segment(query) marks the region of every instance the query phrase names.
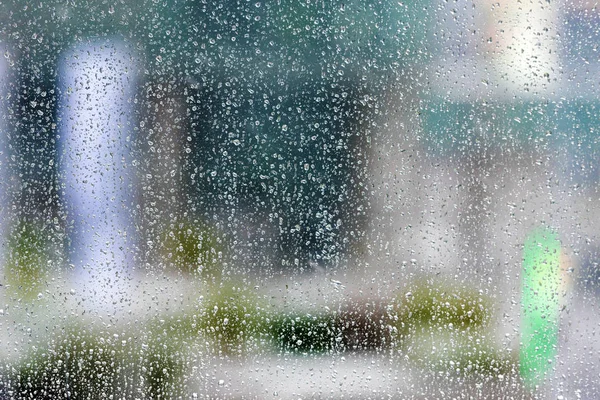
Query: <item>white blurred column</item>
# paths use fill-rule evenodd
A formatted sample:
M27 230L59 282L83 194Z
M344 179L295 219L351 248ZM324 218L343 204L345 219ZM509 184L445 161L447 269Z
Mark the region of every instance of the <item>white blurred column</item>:
M129 287L130 274L134 266L134 254L136 246L133 215L135 207L134 189L135 185L131 159L135 87L137 78L134 53L120 41L103 39L79 45L64 55L59 66L59 81L60 99L58 107L59 125L59 175L63 205L67 215L70 243L68 251L69 261L75 268L75 290L80 291L92 307L109 309L125 297Z

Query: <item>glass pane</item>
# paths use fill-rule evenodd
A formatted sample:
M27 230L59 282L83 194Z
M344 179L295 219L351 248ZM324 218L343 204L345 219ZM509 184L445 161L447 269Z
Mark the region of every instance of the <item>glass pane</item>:
M599 205L600 114L598 9L591 1L490 1L486 0L338 1L89 1L75 2L13 0L4 3L0 46L0 398L445 398L598 398L597 344L600 244L594 225Z

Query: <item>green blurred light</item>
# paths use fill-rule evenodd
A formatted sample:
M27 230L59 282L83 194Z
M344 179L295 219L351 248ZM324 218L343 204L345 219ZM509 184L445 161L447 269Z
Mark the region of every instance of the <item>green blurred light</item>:
M543 381L551 368L557 351L559 302L560 276L560 243L556 234L547 228L538 228L529 234L524 244L522 288L521 323L520 374L526 386L532 389Z

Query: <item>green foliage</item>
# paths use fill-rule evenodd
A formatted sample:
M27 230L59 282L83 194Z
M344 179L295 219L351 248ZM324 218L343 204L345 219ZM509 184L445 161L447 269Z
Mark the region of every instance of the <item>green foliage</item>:
M177 394L181 394L185 393L183 378L185 370L183 353L184 349L176 335L166 334L163 336L154 336L144 353L145 355L142 369L145 377L144 391L147 398L160 399L175 398Z
M396 326L401 333L405 335L421 330L427 330L450 327L454 329L465 330L471 328L483 328L490 322L491 314L491 302L476 290L440 284L421 283L416 285L413 289L399 298L397 310L398 322Z
M212 340L216 350L229 354L243 355L250 348L265 330L265 315L257 296L240 287L228 286L222 286L209 295L205 302L204 312L200 321L200 331Z
M393 322L396 334L396 343L401 351L406 351L410 358L415 364L431 370L442 370L458 375L488 377L515 373L517 362L515 355L509 352L500 351L487 336L489 332L492 315L492 301L476 289L452 284L433 283L428 281L415 284L411 290L399 297L395 308Z
M35 348L26 358L18 370L13 370L10 379L12 389L16 398L65 398L90 399L105 399L111 396L135 396L134 388L139 386L138 380L141 375L131 357L136 343L131 337L126 338L111 332L91 332L77 326L71 326L62 330L43 347Z
M312 315L306 312L306 314L294 316L280 316L275 318L271 326L271 336L277 348L284 351L296 353L318 353L335 351L342 349L342 334L338 318L332 314L324 314Z
M188 308L175 315L160 315L144 323L136 331L116 329L93 330L69 323L23 358L19 367L9 371L0 371L5 388L13 392L15 398L65 398L98 399L110 396L132 398L139 397L156 399L185 396L191 348L210 344L207 355L214 352L226 356L241 356L267 349L300 355L352 351L384 351L395 349L406 353L414 364L430 371L443 371L450 374L486 379L493 376L516 374L518 361L511 352L499 351L488 336L491 319L491 302L478 291L464 287L439 285L429 282L415 285L410 293L405 293L391 304L354 302L337 311L305 312L268 312L263 301L254 293L240 286L222 284L210 290L195 308Z
M172 265L178 270L187 273L193 274L197 273L206 278L220 276L220 266L223 261L223 257L225 245L221 236L216 229L199 220L174 223L165 232L161 246L161 257L165 260L168 265Z
M8 244L8 252L7 263L4 269L6 282L4 284L8 286L7 290L12 294L21 298L30 299L34 298L41 290L49 275L49 271L48 264L50 260L49 251L51 244L50 232L44 230L40 225L31 221L23 220L19 220L12 232Z
M161 336L157 331L147 330L151 335L134 336L138 332L111 330L102 331L87 329L73 323L65 327L47 342L35 347L26 355L18 368L2 373L3 383L8 391L13 393L14 398L74 398L78 399L137 398L143 393L143 398L154 399L168 398L184 392L183 382L184 362L182 343L170 334Z
M338 311L310 313L303 313L274 316L270 327L270 335L277 349L295 353L317 353L340 352L369 351L383 351L393 344L392 330L392 316L383 304L353 302Z

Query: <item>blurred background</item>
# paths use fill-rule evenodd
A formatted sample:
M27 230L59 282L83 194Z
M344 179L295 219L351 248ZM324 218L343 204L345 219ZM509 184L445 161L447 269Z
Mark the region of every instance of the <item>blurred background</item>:
M341 1L88 1L78 3L13 1L5 2L0 31L0 370L0 398L457 398L597 398L600 348L594 339L600 318L597 221L599 216L599 13L592 1L496 2L487 0Z

